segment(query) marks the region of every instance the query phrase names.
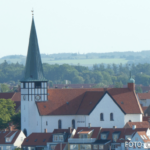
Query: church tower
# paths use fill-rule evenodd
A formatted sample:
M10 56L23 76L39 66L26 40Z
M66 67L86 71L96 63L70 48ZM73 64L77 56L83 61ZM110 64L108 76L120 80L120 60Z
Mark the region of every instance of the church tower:
M35 127L36 126L37 126L39 118L38 117L36 113L37 112L36 101L47 101L47 95L48 97L47 90L48 92L47 85L47 81L44 77L43 73L43 69L41 59L38 42L35 25L34 21L34 17L32 17L31 29L30 34L29 40L28 51L27 55L26 62L24 77L20 82L21 82L21 128L24 133L28 136L31 132L29 131L34 131Z

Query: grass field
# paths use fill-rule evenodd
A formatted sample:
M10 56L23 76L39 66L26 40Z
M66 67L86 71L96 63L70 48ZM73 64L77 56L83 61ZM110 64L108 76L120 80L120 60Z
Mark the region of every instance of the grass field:
M113 64L111 63L120 64L120 63L124 64L128 62L128 60L122 59L117 58L119 59L107 59L103 58L105 59L81 59L67 60L58 60L50 61L47 59L43 59L43 61L42 59L43 63L56 64L68 64L77 65L79 64L85 66L89 66L90 64L90 66L94 64L102 64L100 63L109 64Z
M124 64L128 62L128 61L129 60L116 58L112 59L108 59L104 58L96 59L98 58L94 59L74 59L70 60L72 59L68 60L54 60L52 61L48 58L43 58L42 61L43 63L56 64L67 64L72 65L76 65L80 64L78 65L89 66L93 66L93 64L100 64L102 63L107 64L111 64L115 63L116 64L120 64L120 63ZM5 60L10 63L15 63L20 62L18 63L24 62L24 65L26 60L25 58L23 59L0 59L0 63L4 62L4 60Z

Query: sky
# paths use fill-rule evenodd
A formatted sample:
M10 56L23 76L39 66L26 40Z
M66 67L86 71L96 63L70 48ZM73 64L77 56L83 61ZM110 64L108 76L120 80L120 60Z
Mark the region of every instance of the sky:
M27 55L28 44L31 25L32 15L31 11L33 7L34 13L34 17L40 50L41 53L49 54L58 53L88 53L92 52L101 53L119 51L119 52L128 51L135 51L150 50L150 0L0 0L0 58L7 55Z

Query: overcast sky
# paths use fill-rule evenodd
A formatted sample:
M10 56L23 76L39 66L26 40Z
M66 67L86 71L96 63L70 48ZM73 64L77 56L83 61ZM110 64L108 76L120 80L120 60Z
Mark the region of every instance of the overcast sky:
M38 38L40 50L41 53L49 54L56 53L61 53L65 52L72 53L106 52L121 51L133 51L150 50L150 0L0 0L0 57L7 55L12 55L19 54L26 55L27 53L28 43L32 17L31 13L32 7L34 10L34 16L35 22Z

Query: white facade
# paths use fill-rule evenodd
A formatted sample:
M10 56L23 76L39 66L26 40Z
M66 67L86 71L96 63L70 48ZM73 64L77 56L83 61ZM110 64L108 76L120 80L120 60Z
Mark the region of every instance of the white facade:
M23 141L26 137L22 131L20 133L13 144L10 144L9 142L6 144L0 144L0 148L3 150L14 150L16 148L21 148L21 143L22 145ZM11 142L12 141L17 132L20 132L18 131L16 131L10 138Z
M33 132L44 132L45 129L47 129L47 132L51 132L55 129L58 129L58 121L61 120L61 128L63 129L67 129L68 127L72 127L72 120L75 120L75 128L80 127L88 127L89 123L91 123L91 126L95 127L112 128L113 126L117 126L117 128L121 128L130 120L136 122L141 122L142 120L142 114L124 114L120 108L118 106L107 93L106 94L97 105L92 112L88 115L70 115L40 116L35 102L36 101L32 101L22 100L21 103L21 110L22 114L21 125L22 130L26 129L27 131L27 135L31 134ZM104 113L104 121L100 121L100 113ZM113 113L114 120L112 122L110 119L110 113Z

